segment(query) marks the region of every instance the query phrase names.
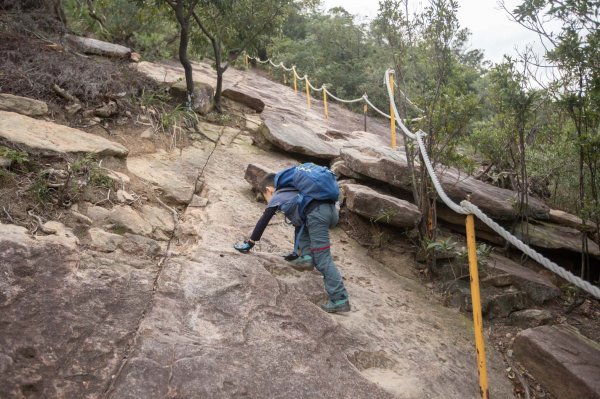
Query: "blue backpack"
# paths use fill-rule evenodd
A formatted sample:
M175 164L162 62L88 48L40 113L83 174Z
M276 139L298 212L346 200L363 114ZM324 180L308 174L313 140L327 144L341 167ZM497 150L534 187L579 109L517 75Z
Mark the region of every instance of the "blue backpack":
M305 210L308 204L314 200L323 201L337 201L339 196L339 188L334 173L325 167L316 165L313 163L305 163L300 165L288 168L277 173L274 179L275 190L294 190L299 192L293 199L281 205L280 209L286 216L293 225L301 228L295 241L294 254L298 246L298 242L299 238L302 233L306 219Z

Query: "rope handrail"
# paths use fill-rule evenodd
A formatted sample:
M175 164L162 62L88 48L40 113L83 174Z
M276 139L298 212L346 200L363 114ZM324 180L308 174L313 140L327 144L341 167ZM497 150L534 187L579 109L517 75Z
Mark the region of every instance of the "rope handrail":
M325 88L325 90L328 96L336 100L337 101L344 103L355 103L361 101L365 99L365 97L364 95L359 98L354 99L350 100L345 100L337 97L330 92Z
M417 141L424 163L438 195L443 202L456 213L463 214L473 214L495 232L514 246L543 266L572 284L600 299L600 288L576 276L545 257L524 243L501 226L495 222L475 205L465 199L458 205L448 197L438 179L427 153L422 137L427 135L423 132L419 130L415 135L403 124L394 101L389 81L389 76L392 70L388 69L385 74L385 79L391 106L396 117L396 122L406 136Z
M305 80L309 87L313 90L319 92L323 90L324 89L323 85L321 88L316 88L312 85L308 79L307 75L305 75Z
M390 115L385 113L379 109L373 104L371 102L368 98L369 97L365 94L363 97L366 103L377 112L384 117L388 119L392 118L391 117Z
M426 149L423 139L427 134L420 130L416 133L412 133L406 126L400 116L394 100L393 89L390 84L390 74L395 72L390 68L385 71L384 81L388 94L391 109L395 118L395 123L402 131L405 136L416 141L429 176L439 197L445 205L458 214L473 214L485 224L511 244L543 266L572 284L600 299L600 288L576 276L545 257L524 243L490 218L475 205L464 199L459 205L448 197L437 176ZM270 59L262 61L256 57L247 56L263 64L269 63L276 68L282 68L287 71L292 71L297 79L304 80L313 91L323 91L327 95L337 101L344 103L354 103L363 101L383 117L391 119L391 116L382 111L373 104L365 93L362 97L350 100L341 99L329 92L324 84L319 88L315 88L310 82L307 75L299 76L295 65L290 68L285 67L282 61L277 65ZM399 92L410 105L419 112L425 112L415 104L398 88ZM412 119L417 121L423 118ZM395 81L394 86L398 87Z
M255 60L262 64L268 63L276 68L281 68L288 72L292 72L297 79L306 81L311 89L315 91L320 92L324 90L328 96L339 102L346 103L354 103L359 102L364 100L367 104L370 107L379 114L385 118L390 119L390 115L385 113L375 106L368 98L366 94L359 98L354 99L350 100L345 100L338 97L329 92L324 85L319 88L314 87L310 82L307 75L301 76L297 73L296 66L294 65L290 68L286 67L281 61L278 65L274 63L271 58L264 61L261 60L257 57L253 57L248 55L247 58ZM421 112L424 112L411 102L410 104L414 107ZM410 102L410 100L405 96L406 100Z

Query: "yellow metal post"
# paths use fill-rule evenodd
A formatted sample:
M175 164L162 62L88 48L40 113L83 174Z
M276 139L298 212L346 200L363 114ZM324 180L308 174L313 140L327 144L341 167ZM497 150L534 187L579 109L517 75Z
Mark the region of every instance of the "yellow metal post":
M474 329L476 346L477 360L481 398L484 399L489 399L489 394L484 341L482 316L481 307L480 292L477 259L475 233L474 220L474 215L470 214L466 218L466 231L467 239L471 289Z
M327 91L325 87L323 87L323 92L324 110L325 120L328 120L328 116L327 99Z
M391 148L395 150L397 148L396 141L396 133L395 116L392 103L390 103L390 107L391 139ZM391 90L392 95L389 101L393 102L394 100L394 76L395 75L391 74L389 75L389 79Z
M294 69L293 74L293 79L294 93L297 94L297 89L296 74Z
M307 106L310 111L311 106L310 97L309 86L309 82L307 77L305 76L306 95L307 97Z
M244 56L244 63L247 69L248 69L249 65L248 55L246 53Z

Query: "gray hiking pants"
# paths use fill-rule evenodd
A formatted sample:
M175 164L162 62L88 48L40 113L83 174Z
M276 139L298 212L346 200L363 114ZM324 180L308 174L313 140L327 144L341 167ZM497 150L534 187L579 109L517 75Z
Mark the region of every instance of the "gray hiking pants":
M335 301L348 298L348 295L343 283L341 275L333 260L331 255L329 229L335 227L339 220L339 214L337 209L334 204L320 204L307 215L304 228L299 240L299 251L302 256L311 253L316 268L323 276L325 289L331 301Z

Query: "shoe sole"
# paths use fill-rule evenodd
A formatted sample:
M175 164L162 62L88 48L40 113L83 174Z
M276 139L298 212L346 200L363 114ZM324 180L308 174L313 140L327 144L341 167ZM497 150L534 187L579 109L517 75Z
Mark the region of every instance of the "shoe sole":
M322 309L328 313L341 313L348 312L351 310L351 306L349 305L345 306L340 308L328 309L321 307Z

